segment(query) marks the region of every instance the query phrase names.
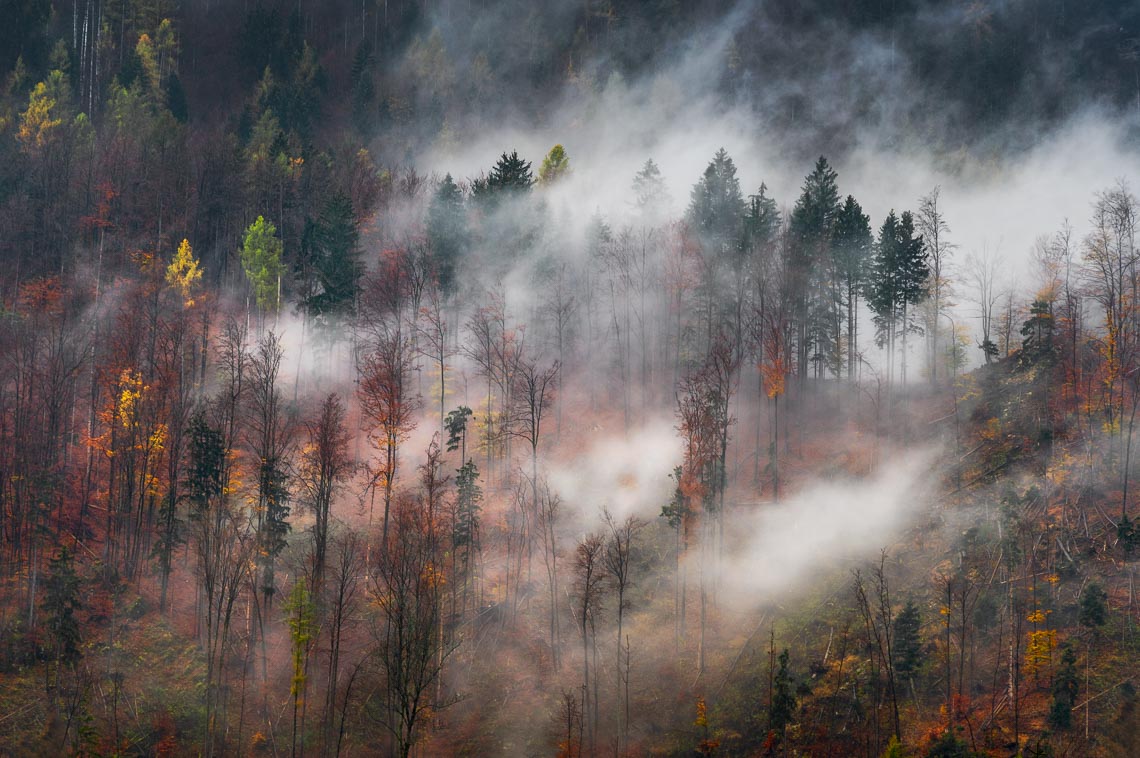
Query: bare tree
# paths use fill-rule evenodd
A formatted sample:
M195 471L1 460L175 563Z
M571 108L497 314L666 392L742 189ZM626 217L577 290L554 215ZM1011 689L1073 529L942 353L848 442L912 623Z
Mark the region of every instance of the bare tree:
M206 717L203 750L206 756L225 752L224 738L226 713L224 665L229 641L234 604L246 579L255 545L255 537L249 533L248 522L230 503L226 495L224 472L227 454L223 434L209 423L204 412L199 410L190 423L189 463L186 487L190 506L191 539L197 559L198 573L204 602L205 648L207 667L205 695Z
M1104 330L1099 342L1105 365L1105 396L1103 405L1107 418L1107 428L1123 433L1122 419L1127 389L1124 377L1134 368L1140 343L1140 311L1136 308L1140 294L1140 252L1137 248L1136 237L1138 207L1137 199L1122 181L1117 187L1098 194L1091 222L1093 228L1084 241L1086 267L1092 296L1100 305L1104 314ZM1126 515L1127 503L1121 509Z
M445 422L446 379L447 361L453 354L451 333L446 318L442 294L438 286L433 285L427 289L427 303L420 308L417 323L417 331L420 337L418 348L420 352L434 363L438 371L438 379L440 430L442 435Z
M937 366L940 354L938 348L941 316L946 305L946 296L951 293L947 269L950 255L956 246L946 239L950 229L939 204L941 188L937 186L921 199L916 219L916 225L924 240L930 269L929 290L926 330L929 337L928 365L931 381L937 381Z
M553 332L554 346L558 365L564 365L573 348L573 325L577 315L579 304L572 288L567 263L561 263L555 272L545 302L545 315ZM559 396L556 400L556 435L561 433L562 400Z
M384 710L382 721L395 740L395 755L407 758L417 738L417 727L425 711L445 704L434 703L431 694L448 656L455 646L445 642L441 635L442 552L438 529L432 523L423 495L400 496L394 506L392 528L378 562L373 591L379 611L374 630L375 650L384 678Z
M626 594L630 584L632 563L632 551L635 538L645 525L644 521L632 515L619 523L607 509L602 514L609 532L603 562L613 582L617 595L617 655L615 660L617 676L617 702L622 704L618 709L618 753L622 753L622 744L627 741L630 716L628 669L623 671L622 659L623 649L623 628L624 612L627 606Z
M515 385L515 376L523 355L524 343L524 329L508 327L505 297L500 293L491 293L489 303L475 311L468 320L466 327L472 338L466 349L467 355L479 366L479 373L485 376L487 393L484 435L486 450L486 474L490 477L496 451L509 460L509 417L513 408L512 395Z
M537 506L537 522L542 534L543 546L543 558L548 580L550 611L550 643L553 667L558 671L561 667L561 639L557 561L558 555L557 528L562 502L557 494L552 493L544 479L539 491L540 495Z
M864 621L868 644L873 655L877 654L887 682L887 695L891 707L892 733L898 739L901 734L900 718L894 661L894 616L889 585L885 571L887 555L885 549L881 555L879 564L872 570L871 585L869 589L860 571L854 572L854 590L859 609Z
M282 396L277 386L283 355L281 340L272 330L259 339L256 349L250 360L250 380L248 389L247 430L247 444L258 467L255 514L261 564L260 591L270 606L276 589L274 574L275 559L285 544L285 537L289 530L288 484L293 425L284 412Z
M582 752L583 712L578 699L573 690L563 690L558 703L559 708L557 716L558 733L560 738L558 742L558 758L581 758Z
M313 540L312 586L314 594L319 596L324 575L329 532L331 508L337 489L355 468L348 451L349 435L345 423L345 411L338 394L332 393L325 398L318 417L308 424L308 442L302 453L298 481L304 494L305 502L314 515Z
M967 279L973 288L970 299L977 307L981 326L982 340L978 346L983 352L985 361L988 365L998 354L998 346L994 340L996 336L994 320L996 307L1000 298L999 271L999 257L984 249L980 255L970 254L967 258Z
M536 514L539 507L538 476L538 450L541 439L543 420L553 401L553 396L560 367L557 361L541 369L534 361L520 359L515 377L514 404L510 416L509 433L527 443L530 454L530 470L529 479L531 487L530 514ZM530 559L530 542L528 534L528 567Z
M332 538L332 555L329 580L323 589L322 602L327 610L325 624L328 636L328 663L327 684L321 732L324 755L339 755L351 693L351 679L344 695L339 695L339 679L346 632L351 628L359 610L361 598L360 577L365 568L365 544L357 532L346 530ZM339 728L337 717L339 709ZM341 701L338 709L338 697Z
M596 665L594 669L595 680L591 681L591 644L596 658L596 625L601 609L601 596L605 580L604 566L605 538L599 533L586 536L579 541L576 551L576 616L582 641L583 661L583 719L587 736L588 754L595 754L599 709L597 700Z
M381 544L388 545L389 516L393 499L394 485L398 472L400 446L415 427L415 415L421 401L411 388L411 375L413 357L412 346L397 323L377 332L359 362L359 376L358 393L363 414L373 427L367 432L369 440L382 456L371 473L372 499L374 503L376 484L382 485L384 510ZM369 507L369 524L373 519L373 508Z

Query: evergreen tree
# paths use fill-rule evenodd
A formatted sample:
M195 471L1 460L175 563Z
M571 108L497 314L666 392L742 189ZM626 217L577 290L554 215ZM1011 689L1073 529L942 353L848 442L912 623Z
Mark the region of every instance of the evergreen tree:
M71 551L63 546L57 556L50 559L42 607L47 617L48 628L55 646L55 657L58 665L74 666L82 654L80 649L81 635L76 612L82 608L79 594L80 580L75 571Z
M969 744L960 738L952 731L945 731L938 739L933 742L925 754L925 758L982 758L981 754L976 753L970 749Z
M474 414L468 406L461 406L447 414L444 424L448 435L446 447L447 452L461 451L461 459L466 458L466 438L469 418Z
M377 112L375 102L375 89L372 70L373 58L371 45L363 41L358 46L354 54L350 71L351 95L351 109L353 125L362 137L370 137L377 125Z
M711 336L726 321L733 324L734 346L740 346L740 330L743 299L744 264L743 229L745 206L734 163L722 147L708 165L700 180L693 187L685 219L703 252L699 267L698 301L701 314L700 329L692 335L699 340L699 348L692 353L695 358L711 347Z
M793 690L793 685L789 667L789 651L785 648L778 657L778 667L773 679L773 687L769 712L769 729L780 734L782 740L786 733L786 728L793 720L797 703Z
M1079 683L1076 667L1076 654L1072 646L1067 643L1061 646L1061 663L1054 677L1052 688L1052 701L1048 716L1048 722L1053 729L1064 730L1070 728L1072 720L1072 710L1079 693Z
M1046 300L1038 299L1031 304L1029 317L1023 324L1020 331L1023 338L1020 360L1021 365L1030 365L1042 360L1049 360L1055 352L1054 339L1055 323L1053 313L1052 304Z
M775 200L767 194L766 184L761 184L756 194L749 196L749 201L743 224L744 246L752 255L758 249L771 244L779 231L780 221L780 213Z
M1107 595L1098 583L1090 583L1081 598L1078 618L1081 625L1091 630L1098 628L1106 623L1106 607Z
M846 307L847 324L846 347L848 378L854 377L858 351L858 301L868 275L874 243L869 218L852 196L848 195L836 217L833 242L833 252L837 275L841 284L843 302Z
M893 377L893 360L896 338L901 329L904 356L903 377L905 382L906 333L919 329L913 322L913 306L925 296L929 273L922 237L915 235L913 217L908 211L897 217L892 209L880 229L871 275L867 282L867 301L874 314L877 344L889 350Z
M921 235L917 235L912 214L908 210L901 214L898 230L900 290L905 332L918 329L910 322L913 317L909 310L925 298L929 281L930 271L924 241Z
M456 549L475 550L478 545L479 517L483 495L482 490L478 483L479 471L473 460L469 460L457 471L456 484L457 489L456 508L456 516L453 539Z
M686 218L709 254L716 261L722 261L728 256L737 257L745 207L735 166L725 149L721 147L708 165L702 177L693 188Z
M806 179L790 218L790 244L787 279L788 295L793 305L793 315L797 329L797 369L801 381L806 379L808 362L815 364L817 377L821 376L825 367L837 373L839 369L839 312L840 298L835 285L835 267L831 250L836 221L840 210L837 174L822 155Z
M530 162L521 158L515 150L508 153L504 152L488 174L475 180L472 185L473 195L478 199L493 206L503 197L522 195L529 191L535 182Z
M351 199L343 193L337 193L330 198L318 219L307 224L305 259L317 286L305 299L305 306L313 315L332 314L342 315L351 311L358 293L362 270L359 261L359 234Z
M225 456L225 447L222 433L212 428L208 421L204 410L198 409L191 417L188 428L189 440L189 465L183 486L191 505L190 517L195 520L201 520L210 508L211 500L221 495Z
M468 242L468 232L462 191L454 182L451 175L447 174L440 184L429 206L427 220L427 237L439 286L446 295L454 294L456 269L464 249Z
M865 295L868 305L872 311L876 328L876 342L881 347L889 344L892 350L897 310L900 298L898 277L898 219L893 209L888 214L880 229L873 260L871 274L867 282Z
M291 530L288 481L284 463L277 457L264 459L259 470L260 481L259 490L264 499L265 510L262 530L260 536L260 561L263 566L262 592L270 599L276 593L274 562L287 545L286 538Z
M166 77L165 88L165 97L168 110L175 120L182 124L187 123L189 115L189 107L184 88L177 73L172 72Z
M668 192L659 168L652 159L647 159L645 163L635 176L632 184L632 188L635 195L634 205L640 213L653 220L662 213L669 201Z
M534 178L531 169L531 163L519 157L517 151L512 151L509 155L504 152L488 176L488 183L491 188L512 191L523 191L528 190L534 185Z
M894 621L894 641L892 651L896 673L904 679L911 680L917 672L922 662L921 618L918 606L912 601L908 601Z

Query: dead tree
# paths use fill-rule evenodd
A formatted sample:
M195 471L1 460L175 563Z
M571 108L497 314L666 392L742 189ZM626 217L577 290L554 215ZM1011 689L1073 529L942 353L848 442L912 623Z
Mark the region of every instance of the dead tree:
M634 516L628 517L620 524L607 509L602 512L609 534L603 558L603 562L613 582L617 595L617 656L615 662L615 669L617 673L617 702L621 704L617 709L619 726L618 733L618 754L627 740L630 715L628 671L623 672L622 660L623 648L622 641L624 612L627 606L626 593L630 586L633 543L638 534L645 525L644 521Z
M593 667L595 679L591 681L591 646L596 664L596 627L601 608L601 597L605 580L605 568L603 564L605 548L605 538L600 534L592 534L583 538L578 544L576 552L576 570L577 576L576 597L576 616L582 641L583 661L583 718L586 728L588 753L595 754L599 709L597 701L596 666Z
M312 559L312 586L314 594L319 596L324 574L332 504L338 487L351 473L354 467L348 451L349 435L345 423L345 411L338 394L332 393L325 398L318 417L308 424L308 442L302 453L299 481L307 505L314 515Z

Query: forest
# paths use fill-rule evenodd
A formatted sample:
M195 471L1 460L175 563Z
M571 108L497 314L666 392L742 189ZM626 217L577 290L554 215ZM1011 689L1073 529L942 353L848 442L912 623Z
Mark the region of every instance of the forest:
M459 0L0 0L0 756L820 756L878 758L1140 756L1140 613L1133 586L1140 551L1134 435L1140 399L1140 198L1140 6L1111 0L583 1Z

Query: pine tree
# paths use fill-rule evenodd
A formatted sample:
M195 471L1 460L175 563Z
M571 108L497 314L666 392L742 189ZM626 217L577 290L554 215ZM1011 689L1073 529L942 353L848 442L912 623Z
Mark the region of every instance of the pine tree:
M647 159L645 163L635 176L632 185L635 196L634 204L638 211L653 220L663 212L669 200L667 190L659 168L652 159Z
M789 669L789 651L785 648L778 657L778 668L774 675L771 702L769 706L769 729L779 734L782 741L786 736L786 728L793 720L797 703L793 690L792 678Z
M305 299L305 306L313 315L332 314L344 315L351 311L359 290L362 268L358 260L359 250L359 234L351 199L343 193L337 193L330 198L316 222L310 222L306 242L308 262L313 272L317 289Z
M916 235L913 217L909 211L904 211L900 218L898 243L899 259L898 257L903 346L902 380L905 384L907 377L907 335L913 332L921 334L921 328L917 325L915 307L926 297L930 274L927 255L923 239L920 235Z
M929 273L922 237L915 235L912 215L906 211L899 218L892 209L881 227L870 276L867 282L867 302L874 314L877 344L889 350L891 365L889 373L893 377L893 360L896 338L900 331L903 337L904 362L902 379L906 379L905 364L906 334L918 330L913 320L913 307L925 296Z
M427 237L439 286L446 295L454 294L456 270L461 256L468 241L468 232L462 191L454 182L451 175L447 174L440 184L429 206L427 218Z
M521 195L529 191L535 182L530 162L521 158L515 150L508 153L504 152L488 174L475 180L472 185L473 195L478 199L493 206L503 197Z
M1104 625L1106 621L1106 606L1107 596L1103 589L1096 583L1089 584L1081 598L1078 618L1081 625L1092 630Z
M836 218L833 241L833 253L837 274L843 290L842 296L847 312L847 323L846 348L848 379L854 378L858 352L858 303L869 271L874 242L868 217L852 196L848 195Z
M63 546L57 556L50 559L42 607L47 617L48 628L54 644L57 665L73 666L82 656L80 648L81 635L76 612L82 608L79 594L80 580L75 570L71 551Z
M801 382L806 379L808 362L815 364L817 377L821 376L825 367L838 374L839 314L840 297L835 285L834 263L831 250L835 224L840 210L837 175L822 155L805 181L790 218L790 242L787 279L788 295L793 305L793 315L798 333L797 342L797 368Z
M893 648L894 664L896 674L903 679L912 680L922 662L921 617L918 606L912 601L908 601L895 620Z
M753 251L757 248L771 243L779 230L780 222L780 213L775 199L767 194L768 188L763 182L755 194L749 196L748 208L744 218L743 231L746 249Z
M686 218L707 250L715 261L738 252L745 206L735 165L725 149L721 147L708 165L702 177L693 188Z
M456 509L456 518L453 539L454 544L457 549L475 550L478 545L479 516L483 494L478 482L479 474L478 466L472 460L468 460L457 472L456 483L457 490Z
M1054 336L1055 322L1053 314L1052 304L1046 300L1036 298L1030 308L1030 316L1023 324L1020 331L1023 338L1021 355L1019 362L1023 365L1030 365L1042 360L1048 361L1055 353Z
M1052 689L1052 701L1048 715L1048 722L1053 729L1064 730L1070 728L1072 721L1072 711L1079 693L1079 682L1076 667L1076 654L1072 646L1067 643L1061 646L1061 663L1055 674Z

